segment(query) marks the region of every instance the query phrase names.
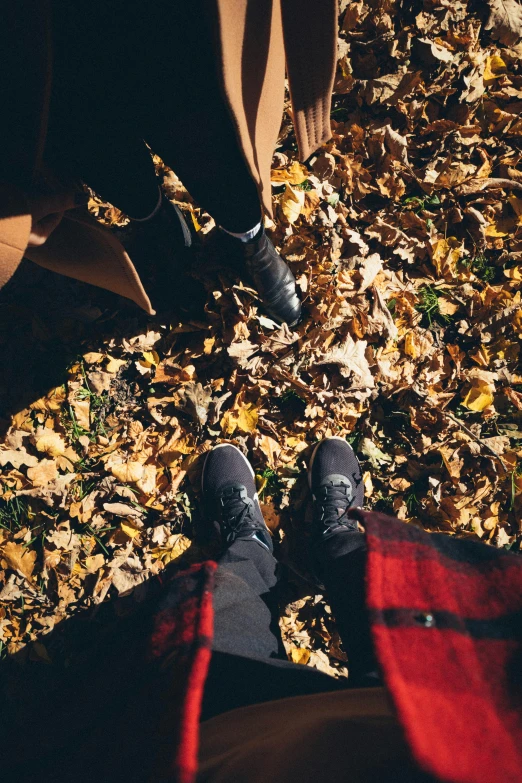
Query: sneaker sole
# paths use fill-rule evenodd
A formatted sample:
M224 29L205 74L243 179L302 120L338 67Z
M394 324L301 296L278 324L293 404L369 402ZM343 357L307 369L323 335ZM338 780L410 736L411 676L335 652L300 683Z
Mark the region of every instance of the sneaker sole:
M322 440L315 446L313 450L308 468L308 482L310 490L312 489L312 470L315 457L319 447L326 439L328 441L333 440L338 440L346 443L345 437L337 436L332 436Z

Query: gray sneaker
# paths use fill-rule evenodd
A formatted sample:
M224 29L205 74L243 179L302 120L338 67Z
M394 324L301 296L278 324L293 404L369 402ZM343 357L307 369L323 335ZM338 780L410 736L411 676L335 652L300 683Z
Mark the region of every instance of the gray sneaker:
M314 449L310 460L308 476L313 498L314 516L312 534L312 540L322 540L336 534L341 528L354 531L358 529L357 521L348 516L349 509L363 506L364 490L360 466L354 451L344 438L335 436L323 440Z
M249 462L239 449L231 444L219 444L210 451L205 460L202 477L202 490L207 516L219 533L224 549L238 539L253 539L272 553L273 549L270 533L264 521L258 499L255 483L255 474Z

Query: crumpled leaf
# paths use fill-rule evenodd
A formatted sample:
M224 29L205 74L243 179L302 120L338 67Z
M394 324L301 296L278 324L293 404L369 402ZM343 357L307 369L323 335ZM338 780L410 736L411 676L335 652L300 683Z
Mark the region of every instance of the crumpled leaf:
M63 455L66 449L66 444L62 437L59 434L52 430L47 428L43 428L37 433L36 440L36 447L38 451L43 452L53 457Z
M490 10L489 17L485 26L485 30L490 30L493 38L497 39L503 44L507 46L513 46L519 41L522 36L522 5L516 0L486 0Z
M293 189L288 183L287 185L281 199L281 210L286 219L290 224L294 224L296 222L300 215L305 203L305 191Z
M256 407L253 403L243 403L226 412L221 420L221 427L225 435L232 435L237 430L244 433L249 434L253 433L256 428L258 420L258 411Z
M365 352L367 347L367 341L363 340L354 341L350 335L347 335L343 344L337 346L326 352L322 358L318 362L319 365L326 364L335 364L339 366L341 374L345 377L354 376L354 382L360 386L364 387L373 388L375 384L368 362L365 356Z
M206 423L208 415L208 410L211 399L211 390L200 383L189 382L178 393L179 396L177 406L193 419L202 425Z
M471 387L463 399L462 404L470 410L478 412L481 412L494 403L494 386L482 379L477 377L472 379L471 383Z
M30 550L22 545L12 541L8 541L0 551L0 557L6 561L7 567L16 571L25 578L30 580L32 577L37 556L36 550Z

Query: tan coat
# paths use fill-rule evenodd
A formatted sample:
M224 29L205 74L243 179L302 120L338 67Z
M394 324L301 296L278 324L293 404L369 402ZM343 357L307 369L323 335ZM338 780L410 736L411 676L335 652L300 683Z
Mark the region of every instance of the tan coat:
M301 160L307 159L331 134L329 117L336 58L337 0L212 0L219 29L217 59L224 92L247 165L257 185L266 211L271 212L270 166L282 117L284 94L285 64L289 81L295 127ZM82 210L69 210L43 247L26 249L31 221L24 192L39 169L45 141L52 76L52 61L49 0L7 0L2 9L0 103L4 108L0 147L0 288L8 281L24 256L49 269L110 290L131 299L150 314L154 311L130 257L111 233ZM5 78L14 73L23 73L23 80Z

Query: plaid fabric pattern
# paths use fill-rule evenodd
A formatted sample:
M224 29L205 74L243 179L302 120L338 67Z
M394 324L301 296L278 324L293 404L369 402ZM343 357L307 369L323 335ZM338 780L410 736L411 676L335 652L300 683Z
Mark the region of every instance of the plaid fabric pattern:
M419 766L438 780L459 783L521 783L522 775L522 557L469 540L456 539L440 534L431 534L378 513L355 511L351 513L365 526L368 549L367 574L367 598L372 634L384 681L395 706L409 746ZM211 654L212 632L212 588L216 563L205 562L175 576L166 587L166 598L156 617L150 653L162 671L165 690L164 736L157 738L161 751L154 783L194 783L197 774L198 726L203 690Z
M158 755L152 780L173 783L192 783L196 778L200 713L204 687L210 661L213 630L212 592L217 564L211 561L206 561L174 575L165 586L165 596L154 621L154 627L150 643L150 657L160 670L159 680L163 687L163 711L160 733L157 739Z
M419 765L440 780L466 783L521 782L522 772L522 556L472 541L452 538L442 534L431 534L378 513L356 512L366 531L368 551L367 576L367 599L374 643L386 686L395 705L410 748Z

